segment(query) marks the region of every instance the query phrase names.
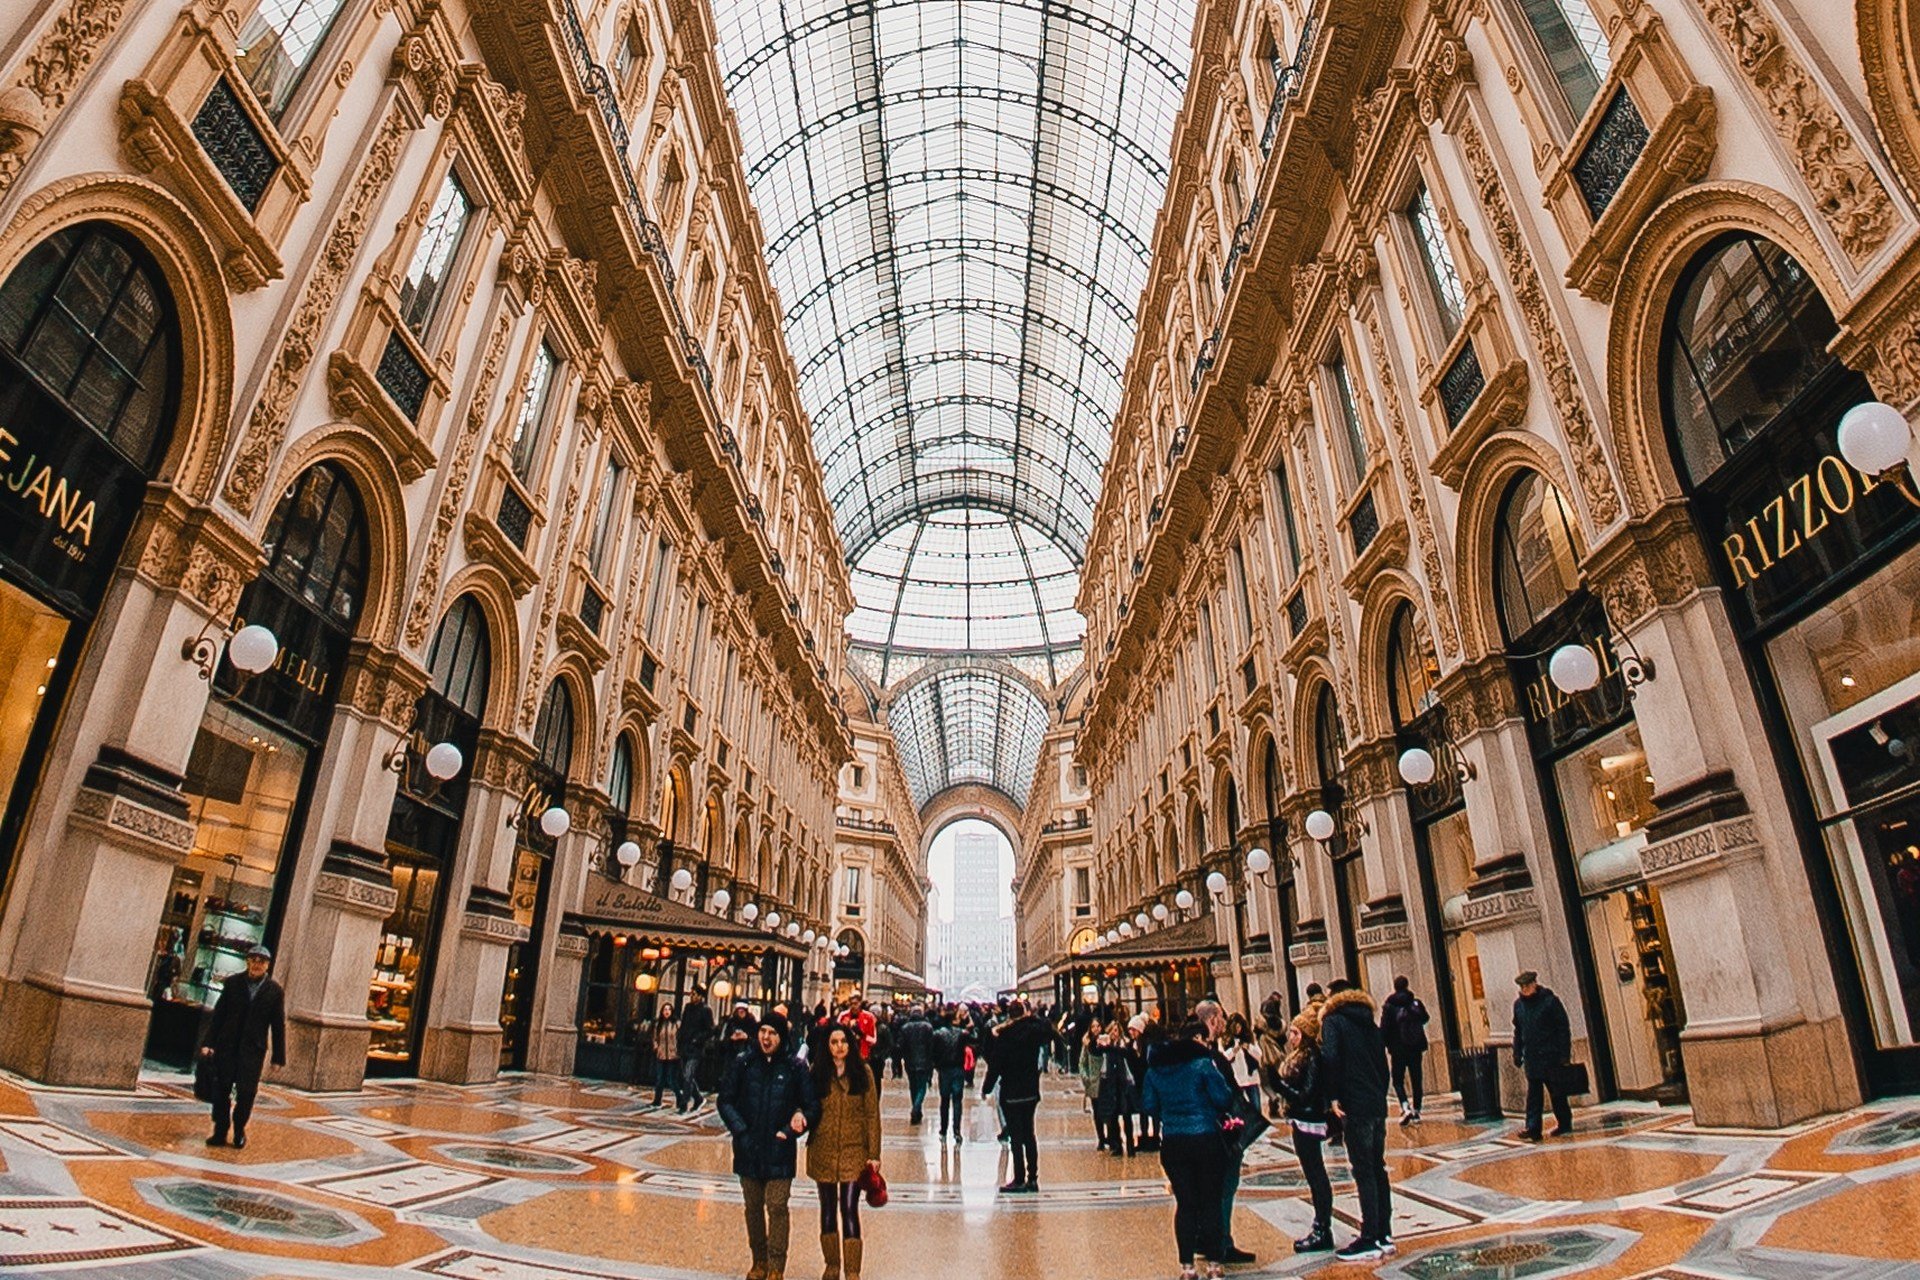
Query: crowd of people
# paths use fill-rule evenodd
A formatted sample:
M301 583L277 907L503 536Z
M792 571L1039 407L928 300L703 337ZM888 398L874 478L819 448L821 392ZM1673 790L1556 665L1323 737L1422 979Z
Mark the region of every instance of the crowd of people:
M1234 1240L1234 1206L1246 1152L1282 1120L1310 1191L1313 1221L1293 1250L1361 1262L1393 1254L1392 1197L1385 1157L1390 1093L1403 1126L1421 1122L1430 1013L1403 976L1381 1003L1346 978L1308 986L1303 1011L1291 1017L1278 994L1267 998L1254 1021L1205 999L1175 1023L1160 1006L1148 1011L1090 1004L1058 1009L1015 1000L871 1010L857 994L834 1009L774 1007L761 1017L742 1002L722 1019L695 993L680 1012L663 1003L650 1028L655 1105L670 1088L682 1113L704 1106L702 1064L717 1063L717 1111L732 1137L753 1262L747 1280L783 1280L788 1257L790 1192L802 1146L819 1201L823 1280L859 1280L863 1259L861 1206L882 1204L880 1100L885 1080L906 1080L910 1128L924 1125L927 1096L937 1083L939 1142L964 1142L967 1096L976 1082L991 1104L1011 1174L999 1193L1023 1197L1040 1189L1035 1117L1049 1069L1076 1079L1092 1117L1097 1149L1119 1158L1156 1153L1175 1200L1174 1234L1183 1280L1222 1276L1226 1267L1259 1261ZM1513 1056L1529 1080L1524 1138L1540 1140L1543 1106L1550 1097L1561 1136L1573 1128L1567 1092L1571 1034L1565 1007L1531 972L1522 972L1514 1012ZM1361 1213L1355 1238L1336 1248L1326 1147L1343 1145Z

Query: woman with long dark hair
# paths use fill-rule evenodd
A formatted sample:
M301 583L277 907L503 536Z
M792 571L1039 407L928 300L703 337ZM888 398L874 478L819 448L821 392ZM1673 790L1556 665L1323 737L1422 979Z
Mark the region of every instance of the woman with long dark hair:
M1293 1244L1296 1253L1322 1252L1333 1248L1330 1230L1333 1194L1322 1151L1330 1135L1331 1122L1320 1066L1320 1020L1318 1008L1311 1006L1293 1020L1286 1033L1286 1053L1274 1074L1278 1094L1284 1099L1286 1116L1293 1133L1295 1152L1311 1192L1314 1215L1312 1230Z
M664 1089L670 1082L675 1094L677 1111L684 1113L687 1109L688 1101L680 1068L680 1055L678 1045L679 1026L675 1009L670 1002L661 1004L650 1024L650 1041L654 1062L654 1085L653 1106L660 1107Z
M817 1184L821 1208L821 1246L826 1261L825 1280L835 1280L844 1272L845 1280L859 1280L863 1247L859 1212L861 1173L880 1168L881 1130L878 1092L870 1068L854 1047L852 1032L836 1024L825 1034L824 1051L812 1064L814 1090L820 1110L820 1118L808 1142L806 1172Z

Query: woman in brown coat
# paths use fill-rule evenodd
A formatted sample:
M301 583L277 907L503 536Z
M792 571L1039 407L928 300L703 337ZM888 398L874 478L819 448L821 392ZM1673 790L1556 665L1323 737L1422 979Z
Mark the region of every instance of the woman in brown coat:
M846 1280L859 1280L862 1258L858 1180L865 1169L879 1170L881 1149L879 1098L869 1067L852 1048L852 1041L845 1027L835 1026L827 1035L825 1052L813 1066L815 1094L820 1104L820 1118L807 1144L806 1172L817 1184L821 1207L822 1251L827 1263L822 1280L839 1280L843 1261Z

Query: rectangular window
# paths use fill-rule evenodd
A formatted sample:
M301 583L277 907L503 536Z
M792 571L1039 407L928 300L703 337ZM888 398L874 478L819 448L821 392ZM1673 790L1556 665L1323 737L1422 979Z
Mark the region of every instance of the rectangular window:
M862 900L862 868L855 866L845 867L844 890L844 904L850 908L857 908Z
M696 603L692 636L692 651L689 674L688 687L692 696L698 696L707 646L706 641L706 627L708 607L703 599Z
M1342 355L1336 354L1327 366L1342 420L1343 438L1351 485L1357 488L1365 476L1368 468L1368 453L1356 393L1349 370Z
M237 40L236 61L264 109L278 121L343 5L343 0L263 0L243 26Z
M668 586L667 579L672 546L668 539L661 537L656 546L647 609L645 632L648 641L658 648L660 641L658 630Z
M1293 496L1285 463L1275 464L1272 473L1276 504L1279 513L1278 526L1280 546L1283 564L1286 570L1286 582L1291 583L1298 575L1301 568L1301 556Z
M1210 604L1202 602L1200 606L1200 640L1205 660L1205 668L1209 689L1217 684L1218 679L1215 649L1215 639L1212 624Z
M416 337L425 337L453 266L472 211L472 204L457 178L450 172L441 184L399 292L400 319Z
M615 46L611 69L614 82L622 94L631 91L636 73L643 59L643 50L638 32L630 24L622 33Z
M1610 53L1605 33L1585 0L1519 0L1521 10L1557 83L1565 103L1576 120L1584 114L1610 70Z
M616 459L609 455L603 474L597 501L589 553L590 564L595 575L603 580L609 567L610 549L613 539L612 529L615 524L615 509L623 483L624 469Z
M1253 614L1245 558L1241 547L1237 542L1230 550L1232 570L1238 595L1242 628L1242 646L1250 643L1253 635Z
M1465 307L1464 289L1427 186L1422 183L1417 186L1406 212L1444 334L1450 341L1463 320Z
M850 785L852 789L858 790L865 786L865 774L863 766L855 765L851 767L851 778Z
M520 407L515 424L511 444L511 458L514 475L524 482L529 481L538 460L543 441L547 404L556 362L552 349L543 341L539 346L524 381Z
M1090 907L1091 901L1091 882L1090 869L1086 867L1074 867L1073 903L1077 914Z

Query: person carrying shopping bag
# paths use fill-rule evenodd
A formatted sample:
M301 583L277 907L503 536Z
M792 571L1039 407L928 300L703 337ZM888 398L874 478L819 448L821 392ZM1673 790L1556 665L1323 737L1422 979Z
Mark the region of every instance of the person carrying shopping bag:
M862 1175L880 1170L881 1128L878 1090L868 1063L860 1057L849 1028L837 1025L827 1035L824 1054L813 1065L813 1083L820 1117L807 1146L806 1173L816 1183L821 1207L821 1243L825 1264L822 1280L859 1280L863 1258L863 1239L859 1211Z

